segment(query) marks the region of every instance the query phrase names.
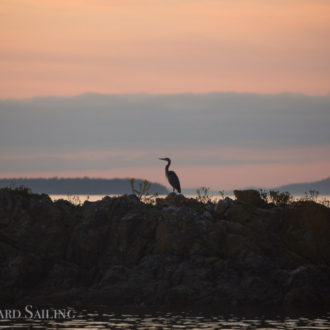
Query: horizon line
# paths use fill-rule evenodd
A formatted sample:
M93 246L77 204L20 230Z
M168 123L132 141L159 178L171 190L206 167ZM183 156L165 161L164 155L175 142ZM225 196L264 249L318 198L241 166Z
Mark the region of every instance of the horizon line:
M290 91L286 91L270 93L256 92L221 91L197 92L186 92L170 93L166 92L162 93L142 92L130 93L111 93L87 91L85 92L69 95L59 95L55 94L43 95L25 96L19 97L0 97L0 101L21 100L45 99L50 98L77 98L83 96L167 96L190 95L210 95L214 94L243 95L268 96L293 95L299 96L316 97L325 97L330 96L330 91L323 93L307 93Z
M86 176L74 177L67 177L54 176L50 177L0 177L0 180L48 180L55 179L59 180L63 179L76 180L82 180L80 179L89 180L129 180L133 179L138 180L142 180L140 181L146 180L151 183L158 184L163 186L166 187L166 185L159 182L153 181L148 180L144 178L140 178L128 177L123 178L117 177L110 178L100 177L90 177ZM276 188L300 184L307 184L316 183L328 180L330 179L330 175L322 179L310 181L294 182L289 183L274 187ZM183 190L196 189L201 188L201 186L196 186L194 187L188 187L182 188ZM257 187L248 186L244 188L237 188L240 189L257 189ZM211 192L212 191L216 191L216 190L209 188ZM235 189L233 188L229 189L226 189L226 191ZM268 188L263 187L263 188L268 189Z

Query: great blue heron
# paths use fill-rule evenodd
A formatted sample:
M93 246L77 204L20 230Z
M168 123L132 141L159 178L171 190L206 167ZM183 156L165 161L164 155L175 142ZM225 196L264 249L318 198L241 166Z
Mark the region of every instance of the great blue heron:
M168 181L173 188L173 193L176 189L180 194L181 192L180 182L177 174L173 171L169 171L169 167L171 164L171 160L168 158L160 158L158 159L166 161L168 162L165 168L165 173L168 180Z

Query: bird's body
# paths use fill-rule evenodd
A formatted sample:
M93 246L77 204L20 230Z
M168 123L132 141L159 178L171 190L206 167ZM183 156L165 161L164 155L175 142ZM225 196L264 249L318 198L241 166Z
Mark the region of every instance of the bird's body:
M165 173L168 180L170 184L173 188L173 193L176 189L180 194L181 192L180 182L177 175L174 171L170 171L169 168L171 161L169 158L158 158L161 160L167 161L168 163L165 168Z

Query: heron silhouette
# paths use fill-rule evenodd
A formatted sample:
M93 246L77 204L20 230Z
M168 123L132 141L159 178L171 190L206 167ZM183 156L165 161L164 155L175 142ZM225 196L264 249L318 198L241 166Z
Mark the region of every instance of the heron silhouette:
M177 174L173 171L169 171L169 167L171 164L171 160L168 158L160 158L158 159L166 161L168 162L165 168L165 173L168 180L168 181L173 188L173 193L176 189L180 194L181 192L180 182Z

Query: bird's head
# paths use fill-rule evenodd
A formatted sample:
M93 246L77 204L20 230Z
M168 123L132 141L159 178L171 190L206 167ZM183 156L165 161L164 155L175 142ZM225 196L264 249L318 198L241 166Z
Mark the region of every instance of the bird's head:
M165 161L170 162L170 159L168 158L159 158L159 160L161 160Z

